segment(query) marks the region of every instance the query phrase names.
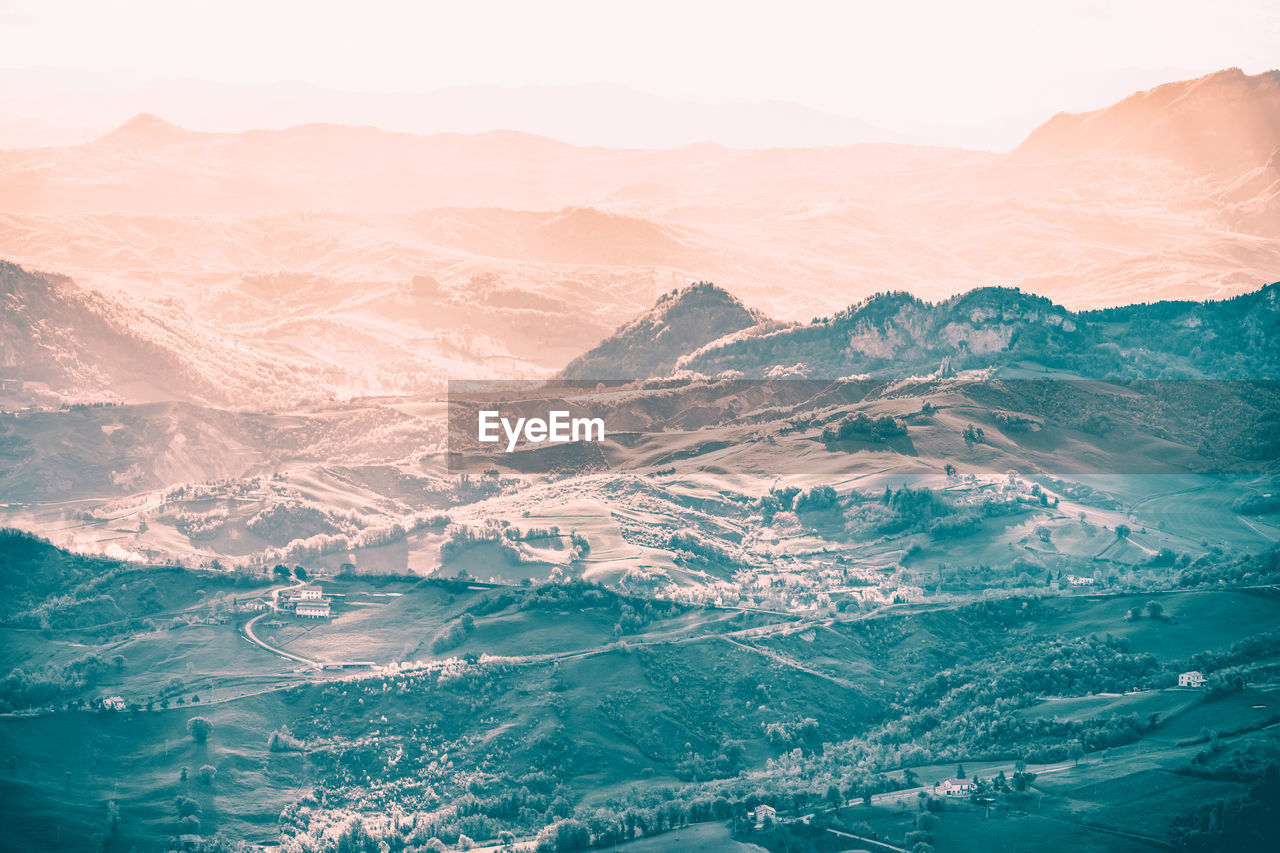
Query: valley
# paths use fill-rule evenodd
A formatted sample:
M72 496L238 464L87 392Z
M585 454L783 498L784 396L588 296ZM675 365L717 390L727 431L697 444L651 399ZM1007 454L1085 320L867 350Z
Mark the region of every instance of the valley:
M652 150L584 146L509 130L424 135L326 123L228 133L186 128L146 113L87 143L0 151L0 816L6 850L324 853L703 850L708 853L1249 851L1267 848L1280 823L1280 73L1228 69L1048 120L1007 153L882 141L826 147L737 149L709 142ZM600 441L481 443L478 414L600 418Z

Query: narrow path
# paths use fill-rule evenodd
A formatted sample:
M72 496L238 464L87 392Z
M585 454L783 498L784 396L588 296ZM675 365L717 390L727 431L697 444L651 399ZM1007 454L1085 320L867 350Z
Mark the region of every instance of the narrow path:
M254 624L259 620L268 615L276 615L274 610L261 613L247 621L242 628L243 635L251 642L272 653L282 657L315 667L321 666L320 662L310 659L301 656L272 645L261 639L254 633Z

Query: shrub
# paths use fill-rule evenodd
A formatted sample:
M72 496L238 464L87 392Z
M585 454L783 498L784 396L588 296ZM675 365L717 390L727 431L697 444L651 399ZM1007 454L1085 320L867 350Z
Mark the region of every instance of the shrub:
M282 726L270 734L267 745L270 752L301 751L304 747L304 743L293 736L287 726Z
M196 716L188 720L187 725L187 729L193 740L199 743L206 743L213 730L213 725L208 719L201 716Z

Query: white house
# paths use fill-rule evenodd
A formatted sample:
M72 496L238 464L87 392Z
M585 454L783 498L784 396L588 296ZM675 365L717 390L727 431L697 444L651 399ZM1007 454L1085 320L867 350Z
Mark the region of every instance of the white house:
M950 778L935 786L934 793L939 796L950 797L959 797L969 795L973 790L973 782L969 779Z
M1189 671L1180 674L1178 678L1178 684L1180 687L1201 688L1206 685L1207 680L1203 673L1199 671Z
M321 601L302 601L297 604L295 608L295 615L312 618L328 618L330 615L330 604L328 600Z
M1070 585L1075 586L1093 585L1095 582L1095 578L1088 576L1082 576L1068 575L1068 581Z
M309 585L301 588L299 595L302 600L307 601L313 601L324 599L322 588L318 585Z
M762 804L754 809L755 827L758 829L762 829L776 822L776 818L777 814L776 809L768 805Z

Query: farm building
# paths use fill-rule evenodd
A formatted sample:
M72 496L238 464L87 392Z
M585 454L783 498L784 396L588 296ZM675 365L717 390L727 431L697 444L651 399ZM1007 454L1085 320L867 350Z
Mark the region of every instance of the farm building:
M1178 685L1181 687L1202 688L1206 685L1207 680L1203 673L1199 671L1189 671L1180 674L1178 678Z
M1087 576L1082 576L1068 575L1067 578L1070 585L1075 586L1083 586L1095 584L1095 578Z
M316 601L324 599L322 588L318 585L309 585L301 588L299 592L299 597L304 601Z
M973 790L973 785L972 781L968 779L950 778L935 786L934 793L939 796L950 797L968 796Z
M311 618L328 618L330 615L330 604L328 600L321 601L302 601L297 604L295 608L296 615Z
M770 826L775 823L777 814L776 809L768 805L761 804L755 808L753 813L755 820L755 828L762 829Z

